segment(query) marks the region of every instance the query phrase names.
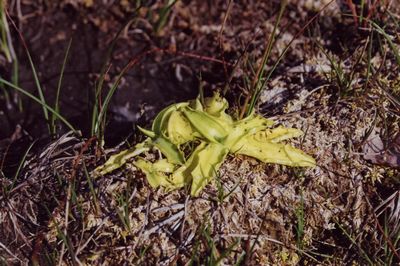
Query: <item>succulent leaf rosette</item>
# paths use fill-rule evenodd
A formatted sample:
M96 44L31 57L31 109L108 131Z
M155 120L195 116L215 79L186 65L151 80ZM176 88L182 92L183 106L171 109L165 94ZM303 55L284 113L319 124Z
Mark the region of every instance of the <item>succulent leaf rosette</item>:
M150 131L139 127L139 130L148 137L133 148L111 156L103 165L94 170L96 175L104 175L124 165L130 158L135 157L133 164L144 172L149 183L154 188L161 186L170 190L180 188L189 184L191 188L191 195L198 196L201 191L217 174L220 167L229 153L247 155L266 163L273 163L290 166L303 167L315 167L315 160L304 152L287 144L280 142L288 139L300 136L304 133L300 129L280 127L272 128L274 122L254 113L243 119L235 121L231 116L226 113L228 106L226 99L222 97L217 92L212 97L206 98L201 102L198 98L194 100L171 105L161 111L154 120ZM163 157L155 161L149 161L139 155L154 148L159 150ZM183 151L183 147L191 147L190 151Z

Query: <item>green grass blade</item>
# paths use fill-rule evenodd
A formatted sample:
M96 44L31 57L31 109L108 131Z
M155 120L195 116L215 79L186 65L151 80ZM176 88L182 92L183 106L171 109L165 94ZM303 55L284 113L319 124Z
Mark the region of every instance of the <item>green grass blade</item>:
M95 125L94 129L94 133L98 136L99 140L103 140L104 127L105 123L106 113L108 109L108 106L124 74L131 68L132 64L135 61L130 61L119 74L115 82L108 92L105 99L104 100L102 107L98 115Z
M370 258L366 252L358 245L353 237L347 232L343 226L342 226L337 222L335 222L335 223L343 233L352 243L354 245L358 248L361 253L362 257L367 261L369 265L375 265Z
M96 213L99 213L100 209L100 207L98 201L96 191L93 182L92 178L89 173L85 162L83 162L83 167L85 176L88 183L89 188L90 192L91 196L92 194L94 208Z
M27 56L31 67L34 78L35 83L37 88L40 100L44 103L46 103L42 87L41 88L40 82L38 77L37 72L30 54L28 50L26 49ZM48 111L43 105L42 107L45 119L49 122L49 116Z
M252 85L253 94L251 98L249 106L246 105L242 107L247 109L246 116L250 115L253 111L254 107L262 88L261 84L265 84L262 81L264 74L266 65L270 56L274 43L275 43L276 33L287 4L287 1L282 1L281 4L278 16L275 22L273 30L268 40L267 46L263 54L262 61L257 71L255 78ZM243 115L244 108L242 112Z
M9 18L14 28L17 32L24 48L31 68L35 83L36 86L38 91L40 101L46 105L46 101L44 95L43 90L40 83L35 66L28 48L23 36L14 22L8 14L9 13L5 12L7 17ZM44 116L48 125L49 132L51 133L49 117L48 110L43 104L42 106L42 111L43 109Z
M92 111L91 132L92 135L96 135L96 129L98 125L99 108L100 108L99 104L99 100L101 96L101 92L103 87L104 82L106 73L107 73L109 67L109 63L114 50L114 48L119 37L127 25L128 25L136 18L136 14L137 14L141 7L140 5L134 12L134 14L132 18L127 20L121 27L116 34L112 40L110 45L107 51L100 73L99 80L96 86L95 85L94 103Z
M369 37L369 40L367 54L367 64L366 79L364 87L364 90L369 83L371 75L372 69L372 55L373 41L374 35L372 30Z
M297 218L296 231L296 244L299 249L303 249L303 245L304 245L303 241L304 235L305 219L304 212L304 199L302 191L300 191L300 202L299 206L295 209L295 214Z
M14 176L12 184L10 189L11 191L14 187L16 181L19 175L24 163L25 162L28 155L30 151L36 142L37 141L33 141L28 148L25 153L20 162L17 170Z
M71 38L68 44L65 54L63 62L61 69L60 76L58 82L57 89L56 93L55 106L54 108L56 112L59 112L59 98L62 84L65 68L68 58L72 42L72 38ZM57 118L56 117L53 113L50 122L51 134L56 134L56 130L55 123Z
M0 52L3 52L8 62L12 62L12 75L11 80L13 84L18 85L18 79L19 81L18 72L18 62L16 54L12 43L12 39L7 19L7 15L5 7L5 1L0 0L0 32L1 36L0 45ZM10 96L6 90L2 87L7 103L10 103ZM20 111L22 111L22 104L19 98L19 103Z
M12 57L12 53L11 48L13 48L9 46L9 30L7 21L5 13L5 3L1 0L0 3L0 32L1 36L0 45L0 49L4 54L8 62L11 62L13 58Z
M55 110L51 107L49 106L43 101L42 100L23 89L11 83L0 77L0 83L2 83L12 88L21 93L40 104L43 108L55 115L61 121L71 130L75 133L78 133L78 131L61 115Z
M165 26L166 23L170 12L173 6L176 4L177 0L168 0L168 3L164 6L161 9L159 13L159 18L157 22L156 21L155 32L158 33L159 33L161 29Z
M396 59L397 64L400 66L400 52L397 47L393 42L390 36L386 33L384 29L374 22L372 21L370 21L371 24L379 34L381 34L387 41L390 47L391 48Z
M292 39L284 49L273 66L270 70L260 86L259 85L260 90L256 91L252 98L248 108L247 110L248 110L246 114L251 114L252 109L253 110L262 90L265 86L266 82L268 82L273 73L286 54L293 43L300 35L311 23L317 19L323 10L327 8L330 4L334 2L334 0L332 0L322 7L320 11L309 20Z

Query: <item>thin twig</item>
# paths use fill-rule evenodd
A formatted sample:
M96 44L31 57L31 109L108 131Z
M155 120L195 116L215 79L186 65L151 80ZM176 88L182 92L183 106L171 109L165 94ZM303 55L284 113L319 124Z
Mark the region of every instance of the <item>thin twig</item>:
M108 218L104 219L101 223L96 229L90 236L85 243L81 246L79 246L76 252L76 256L79 256L77 255L85 249L85 248L90 242L98 231L100 230L107 220L107 219Z
M7 253L15 259L21 262L22 263L23 261L16 256L15 256L13 252L11 251L0 241L0 248L4 249Z
M167 219L161 222L157 225L148 230L144 233L144 237L145 235L146 237L154 233L158 230L163 226L168 224L184 216L185 212L184 210L181 211L173 215Z

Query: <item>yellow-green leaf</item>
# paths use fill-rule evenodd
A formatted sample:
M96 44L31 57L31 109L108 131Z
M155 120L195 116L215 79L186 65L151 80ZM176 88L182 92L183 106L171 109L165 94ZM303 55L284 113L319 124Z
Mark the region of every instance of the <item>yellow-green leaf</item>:
M188 106L194 110L198 111L203 112L204 110L203 106L200 100L200 99L199 95L198 97L195 98L197 99L191 100L188 102L189 104Z
M160 159L153 163L153 167L154 171L166 173L171 173L174 171L175 167L175 165L169 162L165 159Z
M241 120L234 123L233 127L229 135L224 141L224 145L230 149L241 139L249 135L251 135L257 132L273 125L274 122L263 117L256 115L251 115Z
M232 150L236 153L245 155L253 157L258 159L266 163L273 163L285 165L289 166L306 167L314 167L316 163L314 159L310 156L306 154L302 151L287 144L274 143L268 141L264 142L256 140L253 135L242 139L234 146Z
M185 160L184 159L183 153L180 151L176 145L172 143L167 139L163 137L159 137L156 139L152 141L153 145L157 147L161 152L167 158L169 162L175 164L179 164L179 165L183 164Z
M171 184L168 182L167 175L159 169L160 165L156 165L143 159L139 158L138 160L134 162L134 165L140 169L146 176L146 177L151 187L156 188L159 186L168 187L166 188L171 188Z
M149 130L147 130L139 126L136 127L145 135L150 138L155 138L156 136L156 135L153 131Z
M188 105L187 101L182 103L179 103L171 105L163 109L156 117L153 122L152 127L152 131L154 132L156 136L160 136L164 134L167 130L167 126L169 118L172 112L173 112L183 107Z
M184 185L188 185L191 183L192 179L191 172L194 168L196 165L196 163L193 163L194 159L197 158L197 154L207 145L205 142L201 142L195 149L191 154L187 160L184 165L180 166L170 177L170 181L177 186L183 187Z
M206 139L211 142L217 143L222 141L228 134L230 128L224 128L218 120L204 112L197 111L190 108L183 108L182 111L193 127L199 133Z
M216 176L221 165L224 161L229 151L230 150L218 143L209 143L202 149L197 152L194 156L192 163L192 167L193 169L190 174L192 178L191 193L192 196L197 196L207 183Z
M177 145L185 143L189 141L194 140L195 136L195 135L191 126L190 122L189 122L181 111L175 111L170 114L170 115L167 127L167 135L169 139L172 143Z
M129 159L149 150L150 148L148 144L149 139L147 141L140 143L134 147L130 149L125 150L117 154L113 155L102 165L98 167L94 170L94 175L97 176L104 175L113 171L119 168L126 163Z
M269 129L262 131L257 132L254 136L254 138L258 141L263 142L268 141L276 143L284 140L296 137L303 135L303 133L301 130L294 128L286 128L281 126L273 129Z

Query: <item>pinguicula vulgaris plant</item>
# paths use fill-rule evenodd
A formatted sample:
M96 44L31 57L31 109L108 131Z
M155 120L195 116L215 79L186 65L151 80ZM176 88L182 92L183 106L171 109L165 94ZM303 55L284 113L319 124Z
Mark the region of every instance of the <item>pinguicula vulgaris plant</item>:
M280 127L272 128L274 122L259 115L253 113L243 119L235 121L231 116L226 113L228 106L227 100L216 93L211 97L205 98L202 103L199 98L194 100L170 105L159 113L154 120L150 131L139 127L140 131L148 137L133 148L119 153L110 157L105 164L95 170L95 175L104 175L122 166L130 158L135 157L133 164L144 172L150 185L154 188L161 186L170 190L183 187L187 185L191 185L191 195L198 196L200 192L216 175L221 165L229 153L246 155L256 158L265 163L273 163L290 166L303 167L315 167L315 160L304 152L287 144L280 142L304 134L300 129ZM139 155L154 148L159 150L163 156L155 161L151 161Z

